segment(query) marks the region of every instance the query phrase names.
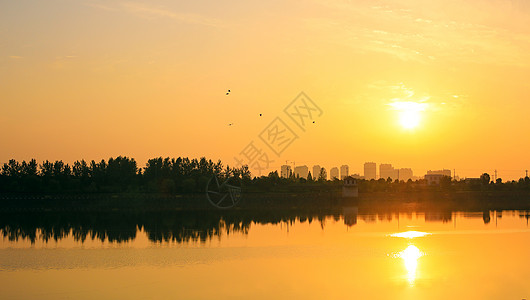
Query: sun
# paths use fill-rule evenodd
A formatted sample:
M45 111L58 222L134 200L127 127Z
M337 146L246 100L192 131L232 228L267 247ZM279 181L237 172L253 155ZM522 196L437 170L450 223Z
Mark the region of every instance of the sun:
M420 125L422 112L425 111L427 105L426 103L422 103L407 101L399 101L388 104L395 110L398 112L399 122L403 129L411 130L416 128Z
M401 111L399 117L399 121L402 127L406 129L411 129L415 128L419 125L420 121L420 116L419 112L415 111Z

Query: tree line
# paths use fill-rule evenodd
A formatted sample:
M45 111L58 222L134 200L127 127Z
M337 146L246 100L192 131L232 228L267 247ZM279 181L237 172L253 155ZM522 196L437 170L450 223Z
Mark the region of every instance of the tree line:
M13 159L3 165L0 171L0 193L121 193L125 192L140 193L159 193L170 194L204 192L208 182L214 175L221 179L234 178L251 190L258 191L281 191L310 192L316 190L341 188L342 181L337 179L328 180L324 170L314 178L309 171L307 178L301 178L291 173L288 178L280 177L277 171L270 172L268 176L252 177L247 165L234 168L225 165L219 160L215 162L204 157L198 159L185 157L171 158L157 158L149 159L143 168L139 167L135 159L123 156L97 162L93 160L89 162L84 160L76 161L71 165L60 160L54 162L46 160L39 164L35 159L20 162ZM530 178L526 177L515 181L503 182L500 178L493 182L485 172L481 177L475 180L453 180L449 177L442 178L439 185L431 188L450 190L512 190L519 189L530 190ZM359 192L398 192L424 189L427 184L424 179L403 181L382 178L377 180L357 179Z
M191 159L187 157L169 158L157 158L149 159L144 168L138 167L136 160L125 156L119 156L97 162L93 160L89 162L84 160L76 161L71 165L60 160L52 162L47 160L39 164L35 159L20 162L13 159L3 165L0 171L0 193L101 193L134 192L181 193L186 193L204 191L207 182L214 175L220 178L234 177L247 182L251 179L250 171L246 165L238 168L225 167L220 160L216 162L203 157L199 159Z

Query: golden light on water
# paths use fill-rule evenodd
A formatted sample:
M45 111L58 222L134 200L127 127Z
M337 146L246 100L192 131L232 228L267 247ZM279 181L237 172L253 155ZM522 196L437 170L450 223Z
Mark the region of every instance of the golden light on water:
M417 272L418 260L424 254L414 245L409 245L406 249L394 255L394 257L402 259L406 270L406 278L410 286L414 285L417 276ZM405 231L407 232L402 232L390 234L391 237L397 237L401 238L412 239L426 236L431 235L431 233L416 231Z
M409 245L406 249L400 252L397 256L403 259L404 265L407 272L406 278L410 285L414 284L416 277L416 272L418 264L418 260L423 254L417 247L413 245Z
M412 239L411 238L423 237L429 235L431 235L431 233L415 231L405 231L407 232L401 232L392 234L389 236L395 237L408 238Z

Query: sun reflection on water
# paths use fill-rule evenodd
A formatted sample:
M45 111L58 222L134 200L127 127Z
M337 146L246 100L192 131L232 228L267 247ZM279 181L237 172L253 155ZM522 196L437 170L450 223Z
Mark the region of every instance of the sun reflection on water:
M404 232L401 232L392 234L389 236L395 237L408 238L410 239L419 237L423 237L429 235L431 235L431 233L422 232L416 231L408 231Z
M424 255L416 246L411 244L407 248L400 252L394 255L394 257L398 257L402 259L407 272L406 277L409 285L413 286L415 282L417 275L418 259ZM415 231L408 231L391 234L389 236L411 239L427 236L432 234L431 233Z
M410 285L414 285L416 277L416 272L418 264L418 260L423 254L417 247L413 245L409 245L406 249L400 252L397 256L403 259L404 265L407 272L407 279Z

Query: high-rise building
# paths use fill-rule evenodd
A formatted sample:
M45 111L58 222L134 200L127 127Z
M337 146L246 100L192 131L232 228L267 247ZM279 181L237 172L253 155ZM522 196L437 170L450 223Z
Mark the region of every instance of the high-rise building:
M330 169L330 180L334 180L335 178L339 179L339 169L336 167L334 167Z
M340 178L342 181L345 177L349 176L349 169L348 165L342 165L340 168Z
M312 176L313 180L318 180L319 178L320 171L321 169L320 165L314 165L312 169Z
M294 172L293 172L296 178L297 177L306 179L308 175L309 170L307 166L305 165L301 166L297 166L294 168Z
M282 165L281 168L281 178L289 178L291 174L291 166L287 165Z
M397 176L397 172L396 172L391 164L380 164L380 168L379 166L380 172L380 178L387 180L389 178L391 178L393 181Z
M376 163L374 162L366 162L364 165L364 176L366 180L376 179Z
M411 168L400 168L397 180L398 179L401 181L408 181L408 180L413 178L413 172Z

